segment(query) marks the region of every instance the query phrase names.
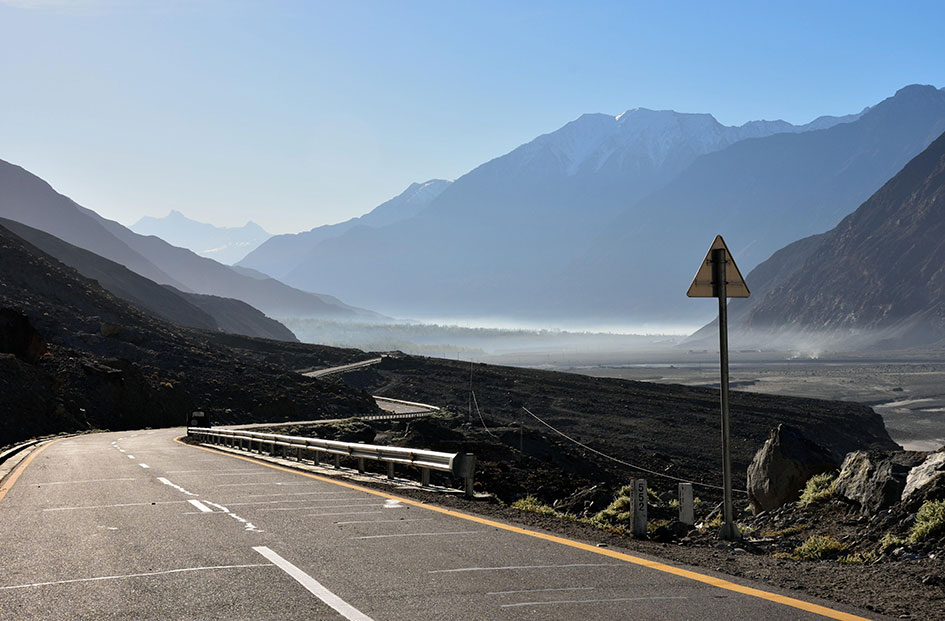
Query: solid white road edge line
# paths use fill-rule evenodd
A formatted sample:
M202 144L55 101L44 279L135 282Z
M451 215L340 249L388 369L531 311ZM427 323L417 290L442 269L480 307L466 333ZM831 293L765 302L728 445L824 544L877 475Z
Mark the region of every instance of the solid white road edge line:
M575 568L580 567L618 567L622 564L608 563L576 563L574 564L547 565L508 566L490 567L474 567L434 570L429 570L428 573L450 573L476 571L524 570L531 569Z
M148 502L126 503L122 503L107 505L75 506L59 507L41 509L44 512L90 509L95 509L116 508L129 507L173 504L184 503L184 500L176 500L174 501L160 501Z
M358 540L369 539L394 538L401 537L423 537L430 536L453 535L460 535L481 534L489 531L454 531L450 532L438 532L416 533L412 533L390 534L353 537L350 539L360 539Z
M486 595L505 595L529 593L544 592L573 591L580 591L595 590L597 587L573 587L551 588L520 590L493 592L487 592Z
M31 484L40 487L44 485L48 486L51 485L59 485L102 482L125 481L136 481L136 478L113 478L109 479L76 480L72 481L56 481Z
M689 598L682 596L656 596L652 597L632 597L604 599L572 600L540 601L504 604L499 607L503 608L544 605L572 604L593 603L617 602L640 601L679 600L685 600Z
M188 572L264 567L273 567L270 563L260 564L251 564L199 567L176 569L161 571L121 575L101 576L97 577L73 579L16 585L6 586L0 586L0 590L7 590L65 584L87 582L126 579L140 577L156 576L163 575Z
M344 521L335 522L336 525L365 524L386 523L420 522L418 521L433 521L433 518L408 518L404 519L398 519L366 520Z
M266 546L257 546L252 548L286 573L323 602L350 621L373 621L369 616L365 615L330 591L313 578Z

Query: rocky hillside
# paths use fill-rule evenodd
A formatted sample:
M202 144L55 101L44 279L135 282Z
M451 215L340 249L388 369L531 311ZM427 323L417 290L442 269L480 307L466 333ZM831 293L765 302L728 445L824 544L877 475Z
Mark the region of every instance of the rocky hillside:
M17 221L55 236L62 240L120 264L157 283L174 286L178 290L238 299L271 316L305 316L352 319L363 316L376 319L375 314L348 306L333 297L295 289L271 278L258 278L170 244L157 237L140 235L114 221L108 220L57 192L45 181L18 166L0 160L0 216Z
M195 409L210 411L216 420L242 421L344 416L377 411L373 400L364 392L299 376L280 363L284 357L271 350L276 342L185 328L156 318L111 295L96 282L87 279L0 226L0 384L0 445L39 434L88 429L120 429L183 424L184 416ZM297 367L304 359L312 366L328 366L358 358L361 352L306 346L301 352L286 344Z
M289 329L240 300L183 292L168 285L160 285L114 262L61 240L47 233L8 219L0 218L0 224L32 245L78 271L81 275L96 281L112 294L155 316L183 326L209 330L218 330L251 336L291 341L297 340Z

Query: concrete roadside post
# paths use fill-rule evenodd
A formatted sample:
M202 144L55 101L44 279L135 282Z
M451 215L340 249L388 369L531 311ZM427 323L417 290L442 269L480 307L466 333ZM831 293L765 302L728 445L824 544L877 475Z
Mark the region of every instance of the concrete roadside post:
M687 297L718 297L719 312L718 317L720 352L720 391L723 481L723 523L719 535L722 540L736 540L741 538L733 517L731 460L730 447L729 400L729 389L727 305L727 297L750 297L750 292L733 259L721 235L717 235L687 292Z
M694 525L694 507L693 488L691 483L678 483L679 519L680 523L690 526Z
M464 457L464 484L465 497L472 498L474 495L474 476L476 460L475 455L471 453L466 453Z
M641 538L646 538L647 534L647 514L648 504L646 479L636 479L632 481L633 491L632 532L634 537Z

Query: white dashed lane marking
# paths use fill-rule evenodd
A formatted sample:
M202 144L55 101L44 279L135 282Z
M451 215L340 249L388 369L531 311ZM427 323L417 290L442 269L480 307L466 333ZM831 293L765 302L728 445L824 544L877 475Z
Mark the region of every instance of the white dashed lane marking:
M212 513L213 509L210 508L198 500L194 499L191 499L187 501L194 506L202 512L207 513Z
M372 619L349 604L333 593L309 575L267 547L260 546L253 549L284 571L297 582L323 602L350 621L373 621Z

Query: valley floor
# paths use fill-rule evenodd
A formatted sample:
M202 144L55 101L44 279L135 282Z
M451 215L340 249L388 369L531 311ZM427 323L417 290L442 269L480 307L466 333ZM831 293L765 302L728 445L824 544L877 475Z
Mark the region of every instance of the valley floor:
M882 416L891 437L907 450L936 450L945 444L945 357L919 356L914 359L867 359L850 356L833 360L787 359L762 361L757 355L743 356L733 353L730 368L730 387L735 390L757 393L851 401L870 406ZM596 364L589 360L578 361L574 364L550 365L560 370L598 377L606 377L695 386L717 386L719 381L718 363L705 355L690 355L694 360L676 360L672 362L632 362L618 363L613 360Z

